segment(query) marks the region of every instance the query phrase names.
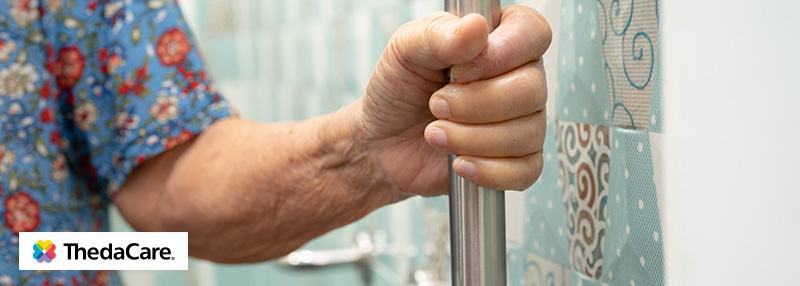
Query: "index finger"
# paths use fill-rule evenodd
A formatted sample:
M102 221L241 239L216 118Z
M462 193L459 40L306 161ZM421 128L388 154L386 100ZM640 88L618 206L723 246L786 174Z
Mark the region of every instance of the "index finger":
M461 83L468 83L473 81L495 77L541 57L550 45L552 34L551 28L543 16L533 9L525 6L517 5L503 7L500 25L489 35L488 41L483 51L476 57L468 62L459 64L452 67L450 76L453 81Z

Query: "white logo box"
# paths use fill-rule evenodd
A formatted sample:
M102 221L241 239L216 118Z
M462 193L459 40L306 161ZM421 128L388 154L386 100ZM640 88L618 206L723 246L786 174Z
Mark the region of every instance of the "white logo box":
M188 270L188 232L21 232L19 236L19 270ZM34 245L40 240L44 241L49 240L56 246L54 259L50 262L38 262L34 257ZM69 249L66 244L78 244ZM86 251L77 251L78 247ZM148 256L152 256L148 259L140 259ZM148 252L143 257L142 252ZM95 260L88 259L93 256ZM130 258L141 258L136 260Z

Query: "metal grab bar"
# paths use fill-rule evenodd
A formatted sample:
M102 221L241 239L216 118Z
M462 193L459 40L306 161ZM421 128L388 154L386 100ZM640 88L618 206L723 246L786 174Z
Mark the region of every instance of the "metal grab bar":
M506 286L505 232L505 215L504 192L478 186L457 175L452 166L457 155L449 155L450 179L450 227L452 258L452 286ZM499 23L501 15L500 0L445 0L445 10L460 16L475 13L483 15L486 19L490 29L496 28Z
M315 269L348 264L355 264L359 269L362 279L363 285L370 285L372 278L372 271L370 268L370 262L374 255L374 245L371 236L365 232L360 232L356 234L356 245L348 248L328 250L301 250L295 251L277 260L277 264L281 266L293 269Z

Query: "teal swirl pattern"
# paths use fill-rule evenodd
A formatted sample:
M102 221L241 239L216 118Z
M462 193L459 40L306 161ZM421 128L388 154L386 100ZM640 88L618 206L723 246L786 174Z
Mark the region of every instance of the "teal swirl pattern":
M647 33L643 32L638 32L634 35L634 39L631 43L631 52L633 59L638 61L643 59L644 55L643 49L640 47L636 55L636 39L640 37L644 37L647 41L649 46L650 54L650 58L649 71L645 81L643 84L636 84L631 78L628 72L627 67L625 63L625 57L623 57L623 66L626 76L628 80L631 85L638 89L644 89L649 83L653 73L654 62L653 51L653 45L652 41ZM623 46L625 42L625 37L623 34Z
M625 23L623 28L622 28L618 33L616 29L613 21L611 21L611 25L614 32L617 36L621 36L625 34L630 26L633 18L633 7L634 1L632 0L630 2L630 12ZM621 9L620 5L619 0L613 0L610 5L609 8L614 11L614 14L617 18L620 14ZM614 8L616 3L616 9Z
M609 25L614 36L603 40L604 62L608 82L611 111L612 125L635 130L648 130L650 124L651 82L654 71L656 54L654 49L658 28L658 1L654 0L644 1L637 1L631 0L627 6L623 6L619 0L596 0L601 4L597 7L603 11L597 14L607 31ZM621 83L614 80L621 74L626 76Z

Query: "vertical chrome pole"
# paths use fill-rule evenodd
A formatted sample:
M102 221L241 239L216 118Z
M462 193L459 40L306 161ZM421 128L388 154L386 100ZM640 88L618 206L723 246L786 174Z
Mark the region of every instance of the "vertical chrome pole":
M506 286L505 231L505 215L504 192L478 186L457 175L454 170L452 164L457 155L450 155L450 226L452 262L452 286ZM475 13L483 15L492 30L498 26L501 17L500 0L445 0L445 10L460 16Z

